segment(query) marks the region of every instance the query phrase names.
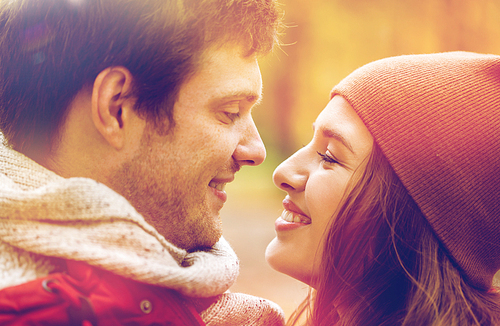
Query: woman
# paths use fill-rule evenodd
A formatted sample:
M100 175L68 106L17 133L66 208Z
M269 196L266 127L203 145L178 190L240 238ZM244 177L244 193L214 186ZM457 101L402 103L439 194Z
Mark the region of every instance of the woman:
M500 325L500 302L498 290L492 286L494 274L500 269L500 56L459 52L439 54L402 56L376 61L355 71L333 89L329 103L313 124L314 134L312 141L280 165L273 175L275 185L288 193L283 203L285 209L275 225L277 236L267 247L266 258L271 267L311 286L312 292L288 322L295 325L306 316L308 325Z

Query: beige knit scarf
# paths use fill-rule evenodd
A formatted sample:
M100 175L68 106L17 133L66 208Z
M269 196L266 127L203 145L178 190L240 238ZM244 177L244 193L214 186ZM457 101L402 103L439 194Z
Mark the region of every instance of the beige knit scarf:
M228 243L222 238L210 252L199 252L189 253L172 245L151 226L144 219L124 198L102 184L90 179L80 178L65 179L44 168L21 154L1 144L0 149L0 265L0 288L25 282L48 273L53 267L54 258L59 258L83 261L127 278L176 290L186 296L204 298L220 295L219 300L201 314L207 325L283 325L283 312L272 302L246 295L225 293L234 282L238 274L238 259Z

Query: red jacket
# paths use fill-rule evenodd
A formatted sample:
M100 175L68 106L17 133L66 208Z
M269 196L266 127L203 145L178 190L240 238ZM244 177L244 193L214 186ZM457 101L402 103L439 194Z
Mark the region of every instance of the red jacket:
M62 273L56 273L19 285L6 288L0 291L0 325L80 325L84 326L133 325L205 325L192 303L175 291L161 287L138 282L118 276L112 273L92 267L83 262L67 261L67 271Z

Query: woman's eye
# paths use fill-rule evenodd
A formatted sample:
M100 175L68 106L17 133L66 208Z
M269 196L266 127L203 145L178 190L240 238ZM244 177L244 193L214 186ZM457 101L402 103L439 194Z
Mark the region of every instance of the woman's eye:
M321 159L321 161L331 164L338 164L339 162L332 156L328 155L328 152L327 152L324 154L317 151L317 152Z

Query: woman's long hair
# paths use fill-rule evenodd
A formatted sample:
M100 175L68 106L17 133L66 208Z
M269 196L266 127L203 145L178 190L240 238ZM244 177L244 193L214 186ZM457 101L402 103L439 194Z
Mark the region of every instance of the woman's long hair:
M390 325L414 326L429 325L437 326L500 325L500 301L498 292L486 292L473 288L464 280L417 206L401 183L379 148L375 143L373 151L362 168L354 174L340 208L325 233L325 237L320 276L315 282L316 290L311 292L308 297L289 320L289 325L295 325L307 314L307 325L377 326Z

